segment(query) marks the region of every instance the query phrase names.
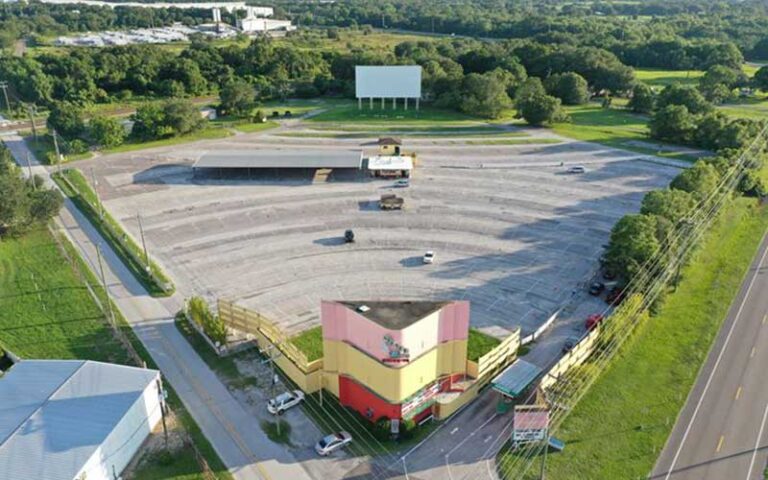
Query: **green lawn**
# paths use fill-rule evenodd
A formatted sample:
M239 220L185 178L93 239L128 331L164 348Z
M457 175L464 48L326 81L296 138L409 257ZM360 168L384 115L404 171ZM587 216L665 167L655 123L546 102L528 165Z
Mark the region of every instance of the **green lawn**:
M639 153L692 161L696 159L689 154L665 150L671 146L649 139L647 127L648 117L643 115L635 114L622 108L615 108L605 109L595 102L584 105L564 107L572 119L572 123L562 123L552 126L555 132L566 137L603 144L611 147L634 151ZM648 144L659 145L659 149L634 145L629 142L640 141Z
M55 147L52 136L48 135L46 129L38 129L38 137L36 141L31 134L24 137L25 141L35 157L44 164L49 165L56 165ZM91 158L93 157L93 153L89 151L80 154L64 155L63 163Z
M161 147L169 146L202 140L225 138L233 134L230 130L213 125L194 133L157 140L145 142L130 140L119 146L101 150L101 154L106 154L126 152Z
M670 84L677 83L688 85L698 85L698 80L705 72L697 70L672 70L650 69L635 69L635 74L637 79L654 87L663 87Z
M67 169L53 174L52 177L62 190L100 233L107 240L126 266L142 284L152 296L168 296L172 294L175 288L170 280L156 263L150 259L149 263L151 270L147 271L143 250L127 234L119 223L106 210L101 208L96 194L80 171L75 169Z
M726 208L709 233L690 265L683 269L682 281L676 291L668 296L657 316L642 324L614 361L580 401L554 434L567 443L564 452L548 455L547 478L554 480L620 478L624 479L645 478L653 466L671 430L723 320L742 282L768 224L768 209L757 207L755 199L739 198Z
M422 104L419 110L415 110L415 103L410 101L408 110L404 110L402 100L400 100L397 109L393 109L390 100L382 110L380 101L374 101L374 108L370 109L367 102L363 102L363 107L359 111L357 101L339 101L325 107L326 111L312 117L309 121L318 122L332 122L357 124L361 123L372 124L380 123L384 125L392 127L394 122L407 123L411 125L423 124L432 126L436 122L442 123L447 122L456 123L479 122L481 119L451 110L429 107Z
M754 96L744 99L739 99L738 102L723 105L716 107L721 111L731 116L736 117L753 119L758 120L763 120L768 119L768 96Z
M87 268L70 243L61 241L73 263L65 257L48 230L41 227L18 238L0 240L0 345L23 358L56 359L83 359L128 364L132 364L132 358L115 338L104 315L85 286L86 280L100 298L105 298L96 278ZM190 450L182 450L171 455L153 457L136 473L135 479L202 480L201 470ZM169 387L169 404L217 476L223 480L232 478L194 421L184 409L174 391ZM119 311L115 308L116 320L120 328L151 369L156 366Z
M322 327L318 326L307 330L291 338L289 341L305 354L309 362L319 359L323 357L323 350Z
M473 361L477 361L480 357L484 355L501 343L499 339L488 335L474 328L470 328L469 331L467 346L467 359Z
M84 358L110 362L127 363L128 357L120 344L112 338L103 314L58 248L50 233L45 229L39 229L17 239L0 239L0 343L22 358L42 358L67 359Z

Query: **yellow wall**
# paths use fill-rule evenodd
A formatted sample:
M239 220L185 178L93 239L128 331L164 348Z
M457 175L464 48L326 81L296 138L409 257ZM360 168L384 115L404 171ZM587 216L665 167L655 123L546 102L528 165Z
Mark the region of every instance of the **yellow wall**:
M430 383L445 375L465 372L466 364L466 340L458 340L441 344L436 348L407 364L400 366L388 366L379 362L347 343L330 340L324 340L324 368L327 373L348 375L391 403L400 403Z
M397 146L393 145L383 145L379 146L379 151L380 155L386 156L389 155L394 155L396 150Z

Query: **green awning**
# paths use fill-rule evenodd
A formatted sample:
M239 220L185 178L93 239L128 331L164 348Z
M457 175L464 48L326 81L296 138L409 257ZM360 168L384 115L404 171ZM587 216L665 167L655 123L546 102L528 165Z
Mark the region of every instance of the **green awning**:
M516 361L501 373L491 382L492 388L505 395L515 397L519 395L541 374L542 370L537 366L518 358Z

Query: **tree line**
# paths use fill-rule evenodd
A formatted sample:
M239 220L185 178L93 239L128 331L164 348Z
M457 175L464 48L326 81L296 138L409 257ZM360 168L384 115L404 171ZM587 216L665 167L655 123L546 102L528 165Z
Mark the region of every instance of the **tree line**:
M22 234L37 225L44 225L57 214L61 207L63 202L61 195L57 191L45 187L41 177L35 176L25 179L13 161L10 151L4 145L0 143L0 239L4 236L10 236Z

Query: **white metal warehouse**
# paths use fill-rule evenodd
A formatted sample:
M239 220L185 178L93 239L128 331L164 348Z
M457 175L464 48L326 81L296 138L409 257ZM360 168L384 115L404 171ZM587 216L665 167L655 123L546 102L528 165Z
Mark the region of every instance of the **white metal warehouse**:
M130 461L148 435L162 419L159 371L98 362L77 360L23 360L11 368L0 380L0 479L71 480L112 480L118 476Z

